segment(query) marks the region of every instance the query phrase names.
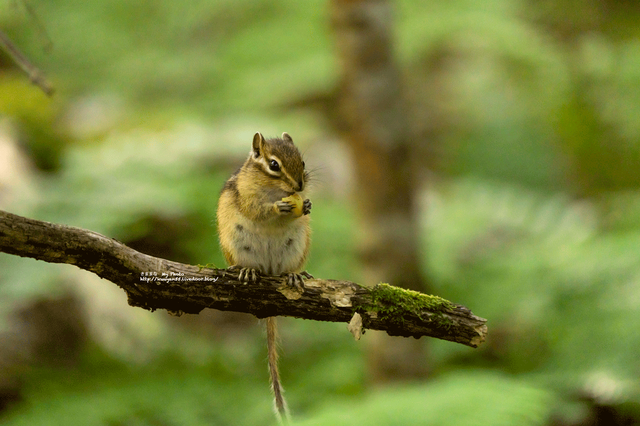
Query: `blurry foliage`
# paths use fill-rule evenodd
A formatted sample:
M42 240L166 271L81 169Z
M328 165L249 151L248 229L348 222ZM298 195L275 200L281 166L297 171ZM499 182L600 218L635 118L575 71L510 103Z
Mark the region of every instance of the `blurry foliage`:
M427 385L416 385L378 391L368 396L357 404L333 401L315 418L295 423L302 426L316 426L366 425L379 424L393 426L431 425L442 426L454 424L469 425L511 425L516 426L543 425L551 413L553 396L550 392L500 374L489 372L468 371L433 380Z
M581 6L571 7L572 1L529 5L523 1L494 0L484 3L460 0L447 2L403 2L400 11L404 19L399 29L401 59L407 63L412 74L410 95L419 110L416 127L435 146L428 149L439 157L435 162L441 171L456 174L469 174L553 190L568 191L579 196L602 195L605 191L637 187L640 177L640 131L637 118L640 114L639 66L640 14L637 7L621 1L605 6L598 1L579 2ZM573 38L565 41L552 38L547 29L553 29L564 35L566 31L557 28L563 25L569 27ZM594 20L582 29L581 23Z
M517 188L486 185L471 181L449 187L447 196L438 195L430 201L431 209L426 224L430 239L430 268L442 281L441 293L450 299L481 306L485 315L496 323L491 330L495 337L488 342L487 354L508 360L509 369L515 372L526 372L535 369L553 371L554 380L567 380L585 383L587 378L604 370L622 383L638 374L638 365L630 359L636 356L631 348L640 346L639 317L635 315L640 294L640 262L636 254L640 249L640 228L623 232L600 232L596 226L596 212L590 203L575 202L557 197L551 198ZM640 219L640 209L626 212Z
M478 351L447 342L429 341L434 380L371 392L367 387L361 343L353 342L343 325L283 319L282 374L290 404L300 424L467 424L490 425L596 424L604 407L620 414L618 422L640 420L640 365L636 359L640 341L640 120L640 12L634 2L489 0L399 1L397 11L398 58L406 75L421 164L438 173L423 193L424 263L440 296L466 305L489 321L489 340ZM17 214L91 229L126 242L141 251L183 262L223 265L215 235L215 205L224 179L244 160L251 134L257 130L273 135L287 129L301 145L328 137L318 113L284 108L295 101L333 92L337 74L331 44L326 1L264 0L175 2L57 1L32 3L54 45L48 54L19 2L5 0L0 13L1 26L58 87L55 99L48 99L4 64L0 76L0 112L16 123L20 141L43 174L36 173L38 200ZM76 368L37 368L24 375L24 402L0 418L2 425L139 425L272 424L262 337L257 328L214 339L191 330L163 329L161 347L143 366L90 346ZM358 280L353 233L355 219L348 200L329 197L320 178L313 216L314 242L309 270L317 276ZM70 266L47 264L0 254L0 311L37 297L62 293Z
M20 130L19 136L30 157L38 168L47 171L52 171L58 169L60 165L60 157L66 146L65 139L56 130L56 113L60 105L47 99L45 94L39 91L21 74L0 74L0 113L11 118Z
M82 367L71 371L34 370L29 374L38 379L34 387L27 387L25 392L31 402L7 417L2 424L11 425L81 424L86 425L195 425L218 424L271 424L270 401L268 393L260 393L259 375L252 366L257 364L256 359L251 363L237 363L234 370L225 370L214 364L197 367L175 358L159 359L152 368L133 369L129 366L109 359L95 349L88 352ZM251 407L240 406L235 401L249 397L252 401Z
M41 42L30 28L28 18L12 19L12 36L39 66L53 76L59 92L75 96L87 93L117 93L136 105L136 109L180 111L206 116L270 108L289 97L330 84L331 54L325 12L325 2L319 0L300 2L293 0L275 2L268 0L215 1L201 0L186 5L170 1L136 2L124 3L112 0L104 0L97 3L70 0L39 3L33 6L44 22L53 44L53 53L47 54L38 46Z

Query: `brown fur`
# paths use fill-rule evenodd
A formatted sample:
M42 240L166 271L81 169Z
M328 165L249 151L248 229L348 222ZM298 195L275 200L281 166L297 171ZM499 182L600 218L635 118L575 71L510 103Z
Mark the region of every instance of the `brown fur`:
M308 212L299 218L291 214L291 208L281 199L297 192L303 199L308 176L300 153L287 133L283 133L282 137L265 140L259 132L255 134L249 156L241 168L231 176L224 186L220 196L217 214L218 228L221 248L228 265L243 270L249 270L271 275L290 274L290 282L303 282L301 274L308 256L311 236ZM266 319L268 355L268 362L276 412L282 421L289 417L278 372L277 333L276 317ZM278 166L275 171L271 166L275 160ZM248 273L244 278L253 277Z

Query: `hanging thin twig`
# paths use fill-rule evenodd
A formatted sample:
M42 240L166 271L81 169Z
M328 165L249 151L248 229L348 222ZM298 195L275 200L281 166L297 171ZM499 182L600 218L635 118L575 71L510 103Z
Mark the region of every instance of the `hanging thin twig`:
M44 93L50 96L54 93L54 90L42 71L31 63L22 52L18 49L4 32L0 29L0 46L12 59L28 76L32 83L39 87Z

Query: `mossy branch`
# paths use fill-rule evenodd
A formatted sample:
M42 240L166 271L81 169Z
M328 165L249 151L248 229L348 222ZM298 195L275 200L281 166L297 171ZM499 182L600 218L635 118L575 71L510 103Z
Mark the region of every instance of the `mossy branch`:
M358 317L358 328L384 330L390 335L421 337L429 336L476 347L484 341L487 330L485 319L475 316L466 307L454 304L441 298L382 284L370 288L348 281L317 279L306 280L303 292L289 288L282 277L263 276L257 283L245 283L238 281L237 272L184 264L143 254L132 249L116 240L88 230L30 219L0 211L0 252L56 263L68 263L91 272L118 285L127 293L129 305L151 310L164 309L174 313L198 313L205 308L251 313L259 318L271 316L288 316L306 319L347 323Z

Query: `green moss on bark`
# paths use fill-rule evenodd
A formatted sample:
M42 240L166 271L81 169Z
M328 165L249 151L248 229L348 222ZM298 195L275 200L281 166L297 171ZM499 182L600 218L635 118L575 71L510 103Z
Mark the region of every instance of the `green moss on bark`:
M424 294L416 291L400 288L384 283L380 283L371 289L371 304L358 306L356 310L363 310L369 312L375 312L380 319L394 323L403 323L403 318L407 315L414 315L424 320L423 315L427 312L430 314L426 321L437 322L444 327L449 327L451 320L440 313L454 309L453 303L438 296Z

